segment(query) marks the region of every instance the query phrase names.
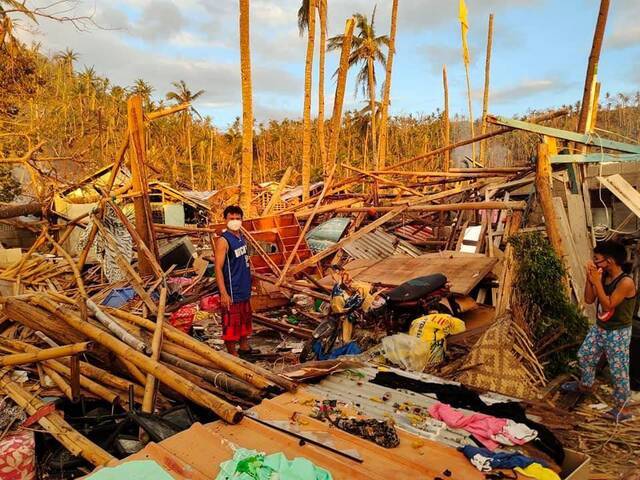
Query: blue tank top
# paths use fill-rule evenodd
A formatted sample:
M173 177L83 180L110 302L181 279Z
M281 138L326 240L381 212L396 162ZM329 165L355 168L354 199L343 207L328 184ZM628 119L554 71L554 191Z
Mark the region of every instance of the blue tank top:
M222 235L227 241L229 246L223 267L224 283L233 303L239 303L248 301L251 296L251 279L248 254L246 242L242 236L239 237L230 232L225 230Z

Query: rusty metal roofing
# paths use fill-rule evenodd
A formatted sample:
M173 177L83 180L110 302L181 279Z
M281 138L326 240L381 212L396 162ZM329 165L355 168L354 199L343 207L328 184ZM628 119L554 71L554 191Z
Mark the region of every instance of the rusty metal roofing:
M394 235L388 233L381 229L377 229L355 240L346 243L343 248L349 256L355 259L383 259L390 256L399 255L414 257L420 256L423 252L416 247Z

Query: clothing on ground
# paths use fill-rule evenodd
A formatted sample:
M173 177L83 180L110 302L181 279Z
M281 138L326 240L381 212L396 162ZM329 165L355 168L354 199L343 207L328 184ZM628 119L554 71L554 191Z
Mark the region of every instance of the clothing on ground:
M335 419L329 419L331 423L340 429L354 435L372 442L385 448L393 448L399 445L400 441L394 426L389 420L365 419L361 419L342 417Z
M450 428L461 428L472 434L481 443L490 450L495 450L500 444L512 446L515 445L521 445L532 440L537 436L537 432L530 429L524 425L505 419L501 419L488 415L477 413L466 415L462 412L442 403L436 403L429 408L429 413L432 417L445 422Z
M394 372L378 372L372 382L379 385L396 389L402 389L424 394L435 394L439 401L450 405L455 408L461 408L505 419L510 419L517 423L521 423L538 432L538 438L531 443L531 445L548 455L558 464L563 464L565 457L564 448L559 440L547 427L528 418L524 409L518 402L505 402L488 405L481 400L479 394L462 385L444 384L420 381Z
M233 303L240 303L249 300L251 296L251 276L246 242L242 236L238 236L228 231L224 231L222 235L228 243L228 248L227 253L223 267L223 273L225 286L231 298Z
M252 333L252 309L249 301L231 304L229 309L225 309L222 313L222 339L225 341L238 341L242 338L247 337Z
M485 448L481 448L472 446L464 446L459 449L470 461L477 469L483 472L488 472L494 469L513 469L517 467L524 468L536 463L546 467L547 465L544 461L525 456L520 454L509 452L493 452Z
M350 342L346 344L334 349L330 352L326 354L322 352L322 345L320 341L316 341L312 346L312 348L318 360L329 360L336 359L342 356L349 355L358 355L362 352L356 342Z
M215 480L269 480L273 478L280 480L333 480L329 471L316 466L306 458L298 457L290 462L282 452L269 455L255 451L239 448L234 453L233 458L220 464L220 471Z
M557 474L552 470L543 466L538 463L534 463L525 468L517 467L515 471L527 477L536 479L537 480L561 480L558 474Z
M606 330L597 325L593 325L589 330L578 352L578 358L582 374L582 384L588 387L594 386L597 364L604 353L608 362L613 388L613 396L617 408L622 408L628 400L630 394L629 371L629 356L632 328L628 327L614 330Z

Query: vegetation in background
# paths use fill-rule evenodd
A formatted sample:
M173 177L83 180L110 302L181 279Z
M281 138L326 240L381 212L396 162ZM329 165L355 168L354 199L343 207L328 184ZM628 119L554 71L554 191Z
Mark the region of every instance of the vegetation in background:
M545 237L538 232L516 234L508 240L513 245L516 264L514 291L511 303L513 313L518 320L524 321L531 331L533 341L548 378L552 378L568 369L571 361L576 359L577 350L585 335L588 327L587 319L571 301L566 294L563 281L566 272L562 263Z
M0 158L19 157L40 141L46 142L38 157L52 160L37 164L52 177L73 181L113 161L120 146L127 127L126 99L132 92L142 94L146 110L168 107L164 97L173 86L168 84L165 91L156 91L143 79L137 79L133 85L115 85L90 67L77 68L82 58L68 49L49 58L41 52L38 43L28 47L23 45L11 55L0 52ZM184 188L191 188L190 157L194 168L195 189L218 188L239 183L237 168L241 160L241 123L239 117L224 130L216 129L210 116L199 117L192 112L166 117L151 123L148 133L148 157L151 169L162 180ZM300 118L255 122L253 148L254 182L278 180L288 166L295 168L292 183L300 183L303 126ZM443 145L442 112L437 108L435 113L393 116L389 117L387 165L428 152ZM632 94L603 95L598 116L598 126L612 133L599 132L604 136L623 141L640 137L640 92ZM338 162L357 166L370 165L371 155L370 107L368 100L361 110L345 112L338 150ZM490 166L523 164L534 158L539 136L523 132L513 132L489 140L487 159ZM315 182L321 178L322 166L317 124L315 119L312 126L311 177ZM452 117L451 141L456 142L469 137L469 126L464 117ZM575 131L579 105L562 106L571 109L571 114L546 124ZM443 157L439 156L405 166L407 170L436 170L442 167ZM453 166L461 166L466 150L460 149L453 152ZM546 111L529 111L525 116L542 114ZM208 179L211 161L212 178Z
M11 202L22 193L21 184L13 177L11 169L5 166L0 166L0 202L8 203Z

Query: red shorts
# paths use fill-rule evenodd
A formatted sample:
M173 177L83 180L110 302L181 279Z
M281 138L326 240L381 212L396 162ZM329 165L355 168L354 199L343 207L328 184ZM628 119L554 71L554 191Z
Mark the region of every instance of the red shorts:
M228 310L223 309L222 318L223 329L222 332L222 339L225 341L237 341L252 334L252 313L250 301L243 302L231 304L230 309Z

